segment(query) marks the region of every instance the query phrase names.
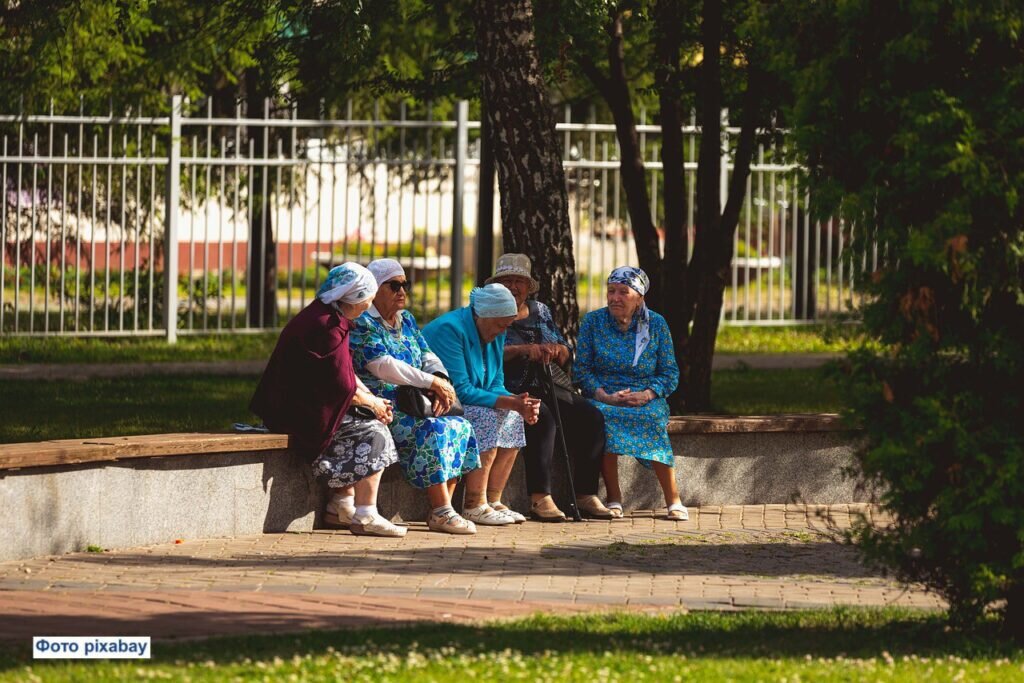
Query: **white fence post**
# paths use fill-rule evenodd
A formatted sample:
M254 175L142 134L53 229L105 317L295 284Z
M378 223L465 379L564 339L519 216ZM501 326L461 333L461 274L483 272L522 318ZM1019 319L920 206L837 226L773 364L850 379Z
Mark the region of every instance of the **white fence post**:
M720 153L721 157L720 170L720 212L724 212L725 207L728 201L729 185L730 142L728 129L729 121L729 108L723 108L720 115L721 127L721 140Z
M167 187L165 209L164 254L164 320L167 343L172 344L177 342L177 323L178 297L177 282L178 260L178 215L180 184L180 162L182 95L171 96L170 133L167 174Z
M462 288L464 265L464 250L463 209L466 171L468 151L468 110L469 104L467 100L459 100L457 105L455 163L453 191L453 219L451 243L450 309L454 310L462 306Z

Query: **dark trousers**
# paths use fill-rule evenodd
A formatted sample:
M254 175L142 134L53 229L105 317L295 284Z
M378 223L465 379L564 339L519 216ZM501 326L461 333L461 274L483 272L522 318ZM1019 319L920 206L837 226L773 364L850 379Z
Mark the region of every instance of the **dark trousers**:
M570 457L572 461L576 494L580 496L597 494L598 480L605 444L604 418L600 411L579 395L573 394L571 401L560 400L558 404ZM551 467L563 467L560 444L557 440L557 422L546 397L541 406L539 419L536 424L524 426L527 444L521 451L525 461L528 492L532 494L551 494ZM558 461L554 462L557 448Z

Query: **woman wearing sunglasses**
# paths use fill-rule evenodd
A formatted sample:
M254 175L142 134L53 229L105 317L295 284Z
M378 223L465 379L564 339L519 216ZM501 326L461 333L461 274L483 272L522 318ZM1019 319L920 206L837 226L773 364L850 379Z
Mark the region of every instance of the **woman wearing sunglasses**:
M372 306L357 319L352 335L351 348L356 372L373 393L397 406L398 386L409 385L428 391L432 399L434 417L418 418L395 409L391 429L405 476L412 486L426 490L432 511L427 526L436 531L459 534L475 534L475 524L457 514L451 504L451 495L459 478L464 474L480 467L479 450L471 423L461 417L445 416L455 400L455 392L438 357L431 351L412 314L406 310L410 285L402 266L394 259L378 259L369 264L368 269L375 277L378 287Z

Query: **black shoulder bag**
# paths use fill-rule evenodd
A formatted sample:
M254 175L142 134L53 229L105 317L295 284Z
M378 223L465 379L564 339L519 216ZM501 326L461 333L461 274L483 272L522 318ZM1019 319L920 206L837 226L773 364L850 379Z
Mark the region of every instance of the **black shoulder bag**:
M571 375L571 365L572 361L571 356L567 366L569 370L567 371L554 362L548 363L551 376L554 399L570 402L576 392ZM541 363L530 362L526 384L530 389L530 393L543 397L549 393L547 389L548 382ZM539 344L543 342L543 334L539 322L534 328L534 343ZM534 302L530 301L526 304L531 307L531 313L538 313L534 307L529 305Z
M418 419L434 417L458 417L464 415L464 409L457 396L448 412L441 416L434 415L432 401L426 390L409 385L399 385L397 389L396 408L400 411ZM448 377L442 373L433 373L444 380L450 381Z

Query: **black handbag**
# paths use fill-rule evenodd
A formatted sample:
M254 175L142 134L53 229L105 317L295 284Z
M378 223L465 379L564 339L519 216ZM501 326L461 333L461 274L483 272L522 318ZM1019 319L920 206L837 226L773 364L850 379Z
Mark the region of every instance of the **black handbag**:
M373 410L368 406L360 405L350 405L347 411L348 415L357 419L370 420L377 419L377 417Z
M550 386L544 364L530 361L527 380L524 384L531 395L537 397L571 402L573 396L576 392L569 375L560 366L553 362L547 364L551 374Z
M570 352L570 358L567 364L568 370L564 369L556 363L552 362L547 364L550 371L551 381L550 391L554 393L553 399L571 402L573 396L576 392L571 375L571 366L572 360ZM529 373L528 385L542 397L549 395L547 374L542 364L531 361ZM534 343L542 343L543 337L541 328L538 323L533 329Z
M419 419L442 416L434 415L432 401L426 390L409 385L401 385L397 387L396 408L402 412ZM464 409L457 396L448 411L443 417L458 417L464 415ZM434 374L446 380L449 379L439 372Z

